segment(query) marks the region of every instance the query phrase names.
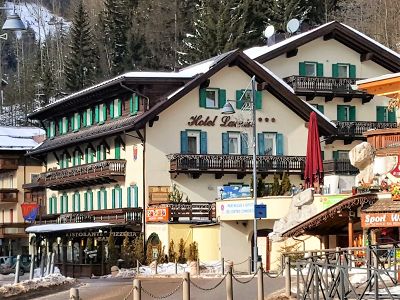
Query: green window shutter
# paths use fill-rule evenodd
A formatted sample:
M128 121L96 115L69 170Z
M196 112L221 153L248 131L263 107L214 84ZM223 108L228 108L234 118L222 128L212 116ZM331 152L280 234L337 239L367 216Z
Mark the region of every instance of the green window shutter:
M332 155L333 160L338 160L339 156L339 152L338 151L334 151L333 150Z
M101 161L101 146L99 145L98 144L96 153L97 157L97 161Z
M243 155L247 155L248 153L248 137L247 133L242 133L240 134L241 144L241 154Z
M205 109L206 105L206 90L205 88L201 88L200 90L199 88L199 105L200 107L204 107Z
M122 190L120 187L118 190L118 196L119 208L122 208Z
M346 118L346 110L345 106L341 105L337 105L337 120L340 121L347 121Z
M134 192L134 206L135 208L139 207L138 202L138 186L136 185L133 186Z
M120 154L120 143L119 139L115 139L115 159L120 159L121 155Z
M337 78L338 78L339 74L338 68L338 64L332 64L332 77Z
M322 63L317 63L317 75L318 77L322 77L324 76L323 65Z
M256 109L262 109L262 91L256 91L255 96L255 103Z
M85 164L88 164L89 162L89 148L86 148L85 151Z
M107 105L104 104L103 107L103 121L105 122L107 119Z
M88 123L87 125L87 112L85 109L83 112L83 126L86 127L87 127Z
M131 207L131 199L132 201L131 196L131 187L127 187L127 206L128 208Z
M283 134L277 133L276 136L276 143L277 147L276 151L276 155L281 156L284 154L283 139Z
M101 191L99 191L101 190L97 191L97 205L99 211L101 208Z
M304 62L299 62L299 74L300 76L304 76L306 75L306 71L305 64Z
M382 106L377 106L376 109L376 121L379 122L384 122L385 120L385 116L384 118L385 112L386 107Z
M115 201L116 203L115 195L116 191L115 187L113 190L112 188L112 207L113 209L116 208L115 203L116 205Z
M85 192L84 195L84 211L87 211L88 209L88 192Z
M132 95L130 99L130 112L133 116L134 115L138 112L139 108L139 99L138 95L134 94L136 95Z
M388 122L396 122L397 120L396 114L396 110L395 109L389 110L388 108Z
M200 134L200 154L207 154L207 132L205 132L201 131Z
M321 156L322 160L326 160L325 159L324 151L321 151Z
M265 148L264 133L258 133L257 136L258 150L258 154L261 155L265 155Z
M72 208L72 212L76 212L76 194L73 195L73 199L72 203L73 201L72 205L73 207Z
M69 200L68 202L68 197L66 194L65 199L65 212L68 213L69 211L69 202L68 204Z
M78 212L81 211L81 206L80 195L79 193L77 197L78 203L77 202L78 205L77 206Z
M71 131L73 131L77 128L75 128L74 115L73 115L70 117Z
M57 212L57 198L55 197L53 197L53 210L56 215Z
M95 122L98 123L99 121L99 107L97 104L95 107Z
M110 118L113 119L114 117L114 101L111 101L110 106L109 104L110 110Z
M317 108L323 115L324 113L324 106L322 105L318 105Z
M354 65L349 65L349 78L356 78L356 66Z
M243 105L244 96L241 100L242 95L244 91L245 90L237 90L236 93L236 107L237 109L241 109Z
M88 109L89 117L89 122L90 124L88 125L93 125L93 112L91 108Z
M92 212L93 208L93 193L94 192L90 191L89 196L89 210L91 210Z
M222 133L222 154L229 154L229 134L227 133Z
M103 190L104 198L104 209L107 209L107 191L105 190Z
M188 139L187 132L185 131L181 131L181 154L187 154L188 152Z
M53 198L52 197L48 199L50 200L48 201L49 205L49 214L52 214L53 212Z
M133 106L133 100L134 102L133 97L133 95L132 95L129 100L130 113L133 114L134 111Z
M60 119L59 122L59 133L61 134L65 133L63 131L63 125L62 127L63 123L62 125L62 119Z
M119 118L122 114L122 99L118 99L118 116Z
M46 137L49 138L50 138L50 125L46 127Z
M349 121L356 121L356 107L354 106L350 106L349 109Z
M66 134L69 130L69 121L68 117L65 117L65 124L66 122L65 127L65 132Z
M219 108L223 108L224 104L225 106L226 100L226 90L224 89L219 89L218 94L218 106Z
M60 196L60 213L61 213L65 212L63 211L64 205L64 203L63 196Z

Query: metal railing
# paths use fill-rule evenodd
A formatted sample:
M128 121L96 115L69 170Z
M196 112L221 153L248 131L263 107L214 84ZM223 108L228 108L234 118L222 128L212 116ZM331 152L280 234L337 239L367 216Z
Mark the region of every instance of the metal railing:
M154 209L167 207L169 215L168 218L170 220L179 220L179 218L189 218L189 220L207 218L210 222L216 218L216 208L215 203L203 202L198 202L192 203L188 202L176 203L164 203L149 205L149 208Z
M323 163L324 172L325 174L350 175L354 175L359 173L359 170L351 164L349 159L337 159L335 160L324 160Z
M336 121L337 133L338 136L363 136L363 133L369 130L374 129L380 129L397 128L397 123L395 122L389 122L357 121Z

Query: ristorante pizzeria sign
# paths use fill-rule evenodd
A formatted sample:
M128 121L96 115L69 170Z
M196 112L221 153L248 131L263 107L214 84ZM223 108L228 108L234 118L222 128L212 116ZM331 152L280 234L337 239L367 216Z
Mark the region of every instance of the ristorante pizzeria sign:
M209 126L211 127L216 126L225 127L250 127L252 126L252 122L250 120L246 120L240 121L234 119L229 116L224 116L219 118L218 116L214 116L214 117L199 115L194 115L196 116L191 116L188 123L188 126Z
M399 227L400 225L400 213L391 213L387 212L389 213L362 213L361 216L361 224L362 228L379 227Z

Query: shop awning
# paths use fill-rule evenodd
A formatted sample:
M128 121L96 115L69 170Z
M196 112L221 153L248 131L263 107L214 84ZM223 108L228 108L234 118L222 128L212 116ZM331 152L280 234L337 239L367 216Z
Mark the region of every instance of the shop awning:
M400 212L400 201L394 201L390 198L386 198L388 199L380 199L373 204L367 208L362 210L363 213L370 213L389 212Z
M86 223L72 223L56 224L52 224L36 225L26 228L26 232L29 233L47 233L65 231L71 231L95 228L110 227L114 225L109 223L92 222L88 222Z

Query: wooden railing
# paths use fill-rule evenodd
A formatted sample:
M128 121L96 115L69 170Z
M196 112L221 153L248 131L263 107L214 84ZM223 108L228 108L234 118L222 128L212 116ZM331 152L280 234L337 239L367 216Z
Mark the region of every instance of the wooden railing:
M356 82L360 78L342 78L326 77L304 76L293 75L282 79L292 86L295 92L304 91L321 92L342 93L357 94L362 95L366 93L364 91L353 90L351 86L356 84Z
M0 172L8 171L13 170L17 170L18 166L18 159L12 158L0 158Z
M323 162L324 174L349 175L354 175L359 173L359 170L351 164L349 159L338 159L336 160L324 160Z
M18 202L18 189L8 188L0 188L0 203L14 203Z
M204 220L211 221L215 220L216 216L215 203L203 202L194 202L192 203L188 202L184 202L178 203L171 202L165 203L155 205L151 205L148 207L154 209L168 207L169 211L169 217L170 221L177 221L181 218L185 218L191 220Z
M28 223L17 222L15 223L0 223L0 238L15 238L26 237L27 235L25 232L25 228L31 225L32 224Z
M397 123L395 122L379 122L359 121L336 121L337 132L338 136L363 136L363 133L369 130L374 129L380 129L397 128Z
M221 171L227 173L251 173L253 166L253 157L250 155L232 155L210 154L201 155L187 154L171 154L167 156L170 161L170 172L186 172L190 171L209 172ZM300 173L304 170L305 160L305 156L279 156L257 155L257 172L285 172Z
M106 160L62 169L53 170L40 174L39 182L42 186L57 190L58 189L63 189L75 187L91 185L97 183L103 183L115 181L112 177L117 176L125 176L126 160L121 160L110 159Z

